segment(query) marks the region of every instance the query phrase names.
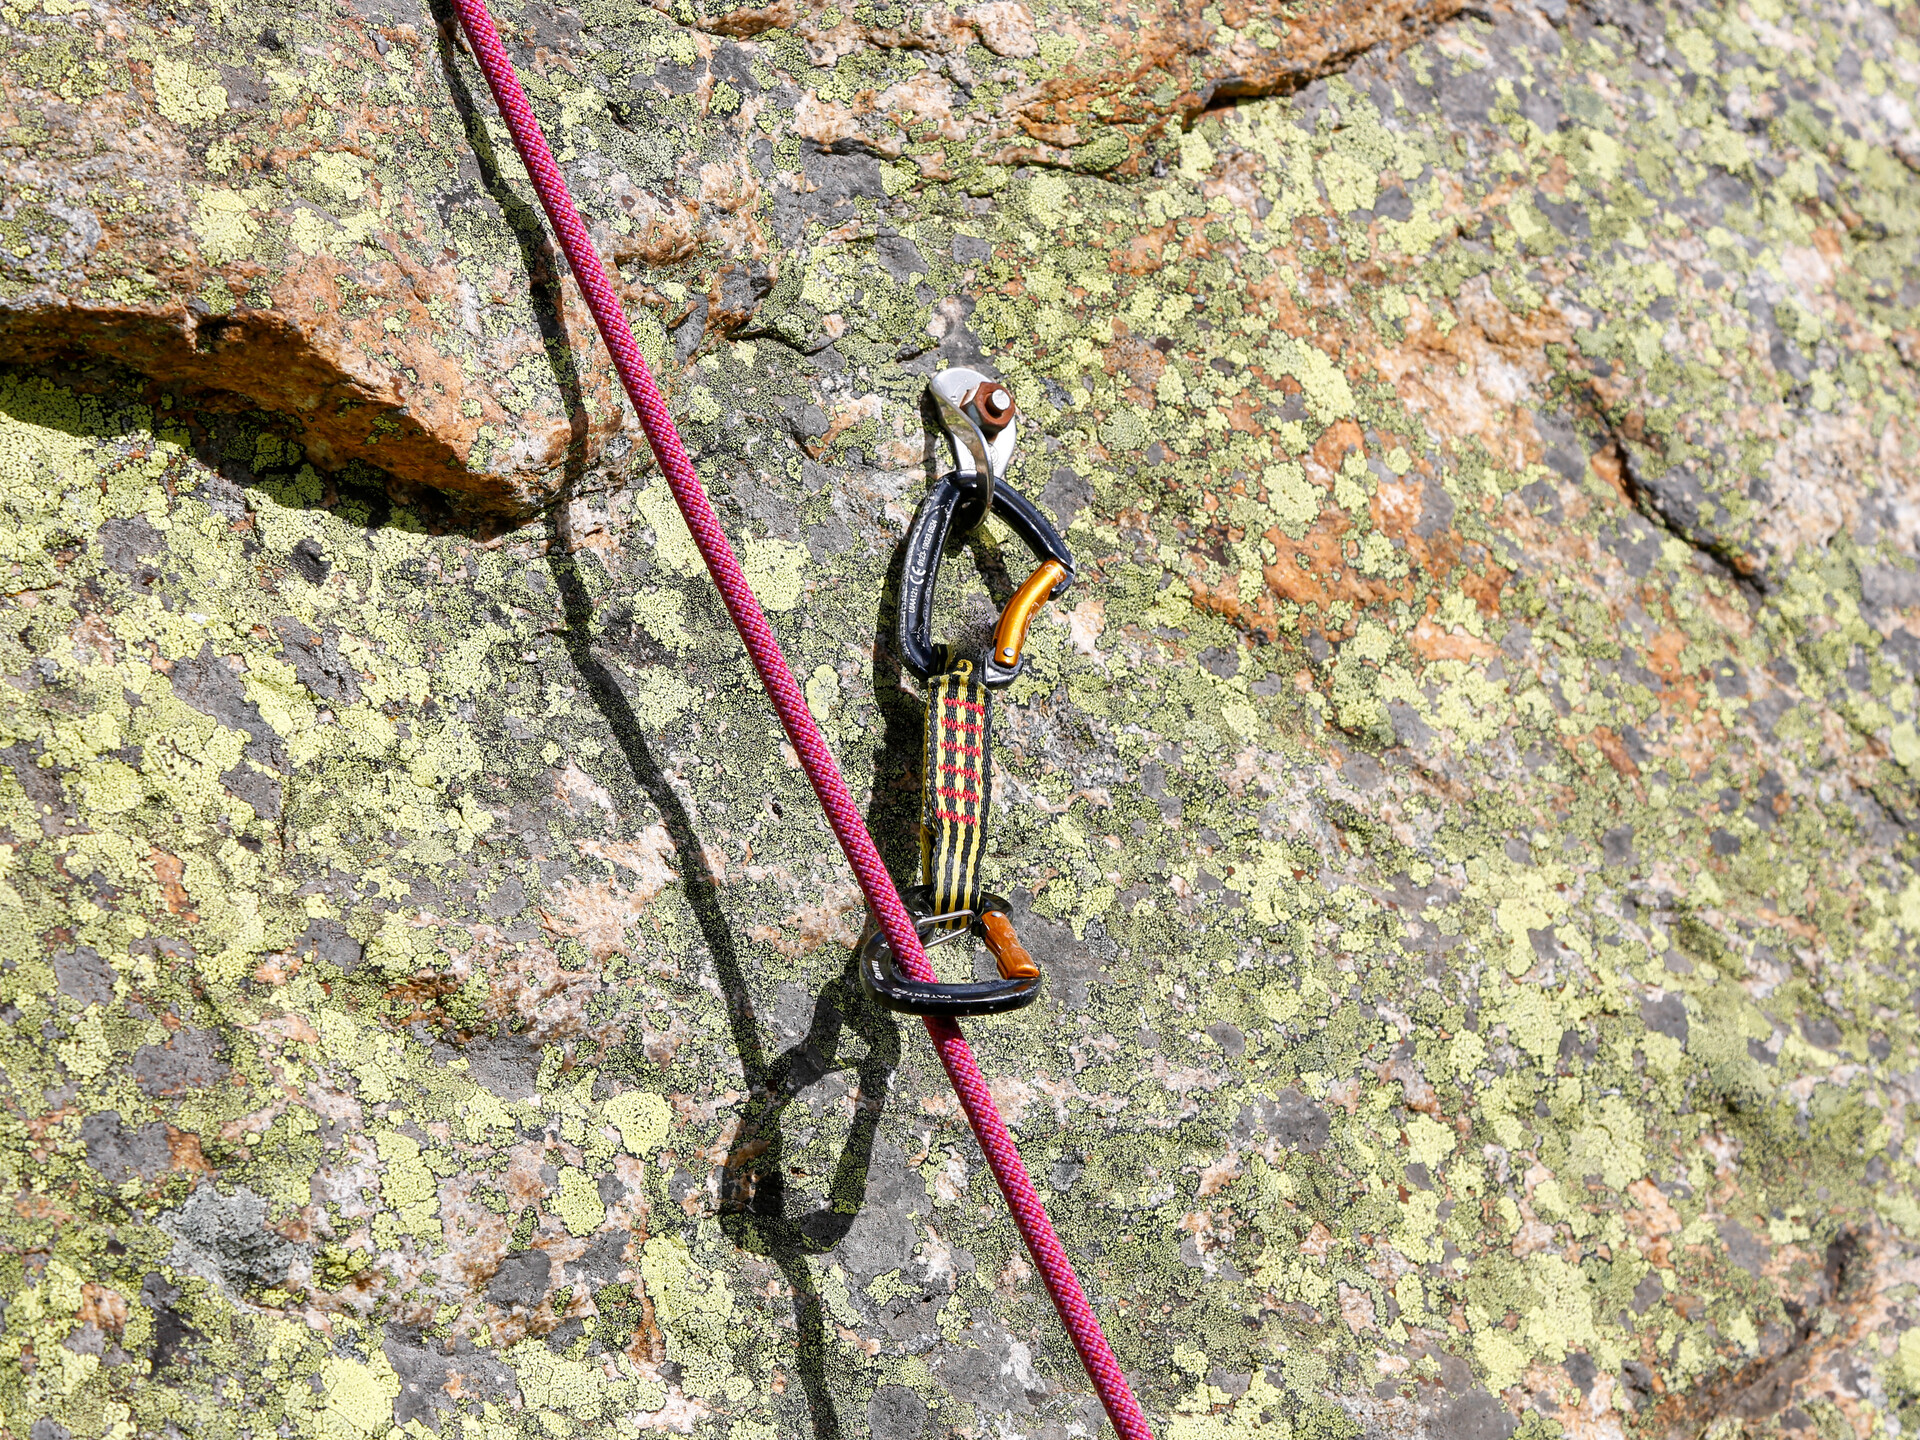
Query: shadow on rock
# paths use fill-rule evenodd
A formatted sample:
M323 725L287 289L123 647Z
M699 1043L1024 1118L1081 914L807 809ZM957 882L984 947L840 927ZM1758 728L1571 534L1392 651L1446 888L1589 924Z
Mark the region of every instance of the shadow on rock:
M805 1035L788 1049L769 1059L736 942L692 818L654 755L650 740L612 669L594 654L591 635L593 603L581 566L566 542L564 505L553 514L548 561L567 621L561 637L572 662L671 839L691 909L725 997L729 1028L745 1074L749 1100L721 1174L719 1204L723 1228L738 1246L774 1260L792 1287L798 1336L796 1363L818 1440L838 1440L844 1433L827 1375L829 1326L807 1257L830 1251L847 1235L861 1209L889 1075L899 1061L900 1043L896 1025L860 993L851 964L820 993ZM859 1076L855 1118L829 1185L827 1206L799 1216L789 1216L784 1182L782 1117L787 1105L822 1077L849 1067L838 1058L841 1038L848 1029L865 1042L866 1054L851 1064Z

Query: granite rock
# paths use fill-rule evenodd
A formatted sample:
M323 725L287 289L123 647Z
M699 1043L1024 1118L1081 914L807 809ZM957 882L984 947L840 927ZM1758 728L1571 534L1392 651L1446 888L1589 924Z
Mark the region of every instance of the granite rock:
M500 16L725 522L890 865L914 874L922 708L890 645L900 537L941 460L924 384L945 363L991 365L1028 417L1014 482L1066 527L1079 578L1033 627L1030 670L998 703L992 877L1050 978L1044 1003L969 1034L1120 1356L1161 1432L1178 1437L1894 1435L1920 1424L1920 1203L1906 1114L1920 1070L1920 573L1916 525L1920 10L1818 1L1261 8L553 6L529 1ZM1102 1422L922 1034L867 1004L848 963L860 905L659 480L642 454L458 42L402 0L187 8L38 0L1 8L0 345L0 1107L0 1430L32 1436L719 1435L1082 1436ZM992 528L948 556L939 611L957 630L1020 580L1022 560Z

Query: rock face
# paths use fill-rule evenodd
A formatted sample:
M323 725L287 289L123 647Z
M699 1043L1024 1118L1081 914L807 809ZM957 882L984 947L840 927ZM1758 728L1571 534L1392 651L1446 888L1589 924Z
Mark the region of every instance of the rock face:
M157 25L138 7L89 3L73 17L10 23L0 93L10 115L0 219L12 240L0 257L0 360L33 363L74 355L110 358L172 387L241 400L284 416L317 464L370 464L392 482L444 492L462 518L537 512L604 462L625 471L630 416L486 94L460 62L454 31L413 6L346 5L298 19L246 8ZM1098 171L1137 171L1142 138L1226 98L1297 88L1388 38L1407 38L1458 10L1457 0L1399 0L1389 5L1322 4L1285 19L1244 7L1225 22L1187 5L1087 25L1066 16L1042 37L1025 5L997 0L961 14L931 9L889 23L782 0L772 8L699 18L694 27L590 26L567 10L530 10L514 34L531 47L532 94L561 103L554 137L607 257L623 267L642 342L657 365L749 323L800 236L778 201L816 190L788 168L795 142L897 159L915 139L920 174L997 188L1009 163L1042 162ZM891 193L870 165L801 209ZM907 76L876 91L856 81L877 63Z
M938 466L924 379L956 360L995 367L1029 420L1015 479L1069 535L1083 578L1038 624L998 723L993 879L1050 979L1044 1004L970 1033L1127 1369L1167 1436L1895 1435L1920 1424L1920 1202L1905 1109L1920 1082L1920 435L1919 10L1849 4L1104 10L995 2L969 11L514 6L501 20L787 652L902 878L915 866L921 704L888 647L900 536ZM0 943L2 1432L7 1436L782 1435L1079 1435L1100 1420L923 1038L863 1002L847 960L858 903L661 485L648 469L459 44L404 3L165 10L45 0L4 9L7 185L0 204ZM954 550L941 599L954 630L1022 569L991 532Z

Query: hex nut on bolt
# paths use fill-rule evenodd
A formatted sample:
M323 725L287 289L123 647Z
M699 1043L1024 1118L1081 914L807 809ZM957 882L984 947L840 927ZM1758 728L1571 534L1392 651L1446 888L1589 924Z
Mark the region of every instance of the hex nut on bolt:
M1009 391L998 382L987 382L978 386L967 398L977 413L982 430L990 437L1004 429L1014 415L1015 403Z

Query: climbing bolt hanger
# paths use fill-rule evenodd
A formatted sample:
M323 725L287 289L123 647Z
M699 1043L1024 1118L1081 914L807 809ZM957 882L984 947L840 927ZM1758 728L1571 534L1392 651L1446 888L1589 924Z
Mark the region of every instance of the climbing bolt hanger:
M1043 513L1004 481L1018 438L1013 396L1001 383L971 369L956 368L934 377L931 388L955 455L955 469L935 483L917 512L907 537L898 620L899 651L905 667L928 686L923 754L922 883L901 893L922 937L940 931L927 948L970 936L983 940L998 965L999 980L927 984L900 973L885 933L871 922L858 952L862 983L879 1004L912 1014L957 1016L999 1013L1031 1004L1041 990L1040 970L1016 938L1005 899L984 889L981 871L990 806L993 692L1012 682L1026 667L1022 653L1028 629L1040 606L1069 587L1075 575L1065 543ZM992 513L997 516L1033 551L1038 566L1005 606L989 647L968 654L933 641L931 613L944 549L957 528L965 535Z

